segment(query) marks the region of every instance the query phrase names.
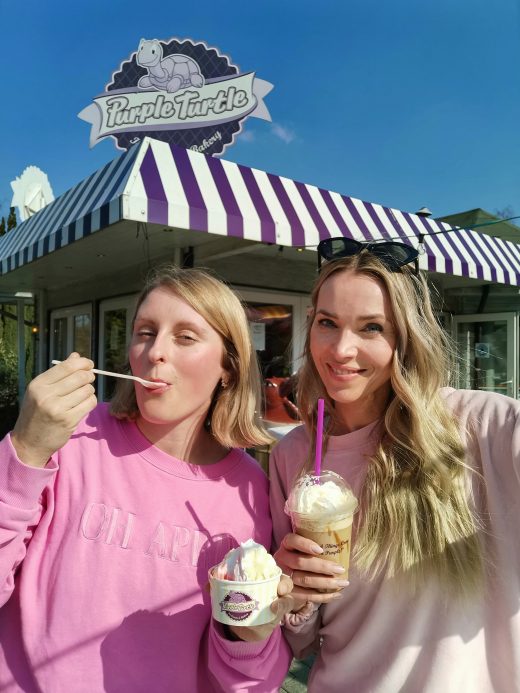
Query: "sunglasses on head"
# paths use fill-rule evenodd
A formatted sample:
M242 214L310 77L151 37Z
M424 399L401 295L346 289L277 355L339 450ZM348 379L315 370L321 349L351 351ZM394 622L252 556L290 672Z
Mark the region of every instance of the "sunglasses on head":
M383 265L392 272L396 272L403 266L411 262L416 261L419 253L416 249L407 244L396 241L364 242L345 237L336 237L323 240L317 245L318 259L318 269L320 269L322 260L332 261L359 254L361 251L365 250L380 260Z

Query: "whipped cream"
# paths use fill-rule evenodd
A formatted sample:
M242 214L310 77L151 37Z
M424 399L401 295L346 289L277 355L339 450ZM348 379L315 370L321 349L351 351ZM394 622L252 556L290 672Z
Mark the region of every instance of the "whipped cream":
M331 472L327 472L328 480L323 480L318 483L316 477L308 475L299 480L293 490L289 503L290 509L305 515L321 517L341 513L352 514L355 510L358 503L356 498L340 477ZM338 476L336 481L333 477Z
M235 581L253 581L266 579L274 577L278 575L279 569L273 557L266 551L265 547L257 543L253 540L249 539L238 547L229 551L221 562L214 569L213 574L216 578Z

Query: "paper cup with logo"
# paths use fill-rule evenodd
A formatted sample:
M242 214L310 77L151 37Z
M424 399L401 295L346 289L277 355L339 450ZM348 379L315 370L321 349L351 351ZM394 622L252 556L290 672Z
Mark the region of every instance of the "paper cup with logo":
M212 568L209 572L209 580L211 587L212 615L214 619L226 625L241 626L255 626L267 623L274 619L275 615L270 608L273 601L278 597L277 590L281 575L281 569L278 568L276 574L271 578L253 581L233 581L214 577Z
M348 578L350 558L353 517L358 505L357 500L344 479L339 475L329 470L317 475L306 475L297 480L285 504L285 512L290 516L293 529L295 533L310 539L322 547L323 553L320 558L333 561L343 566L345 570L344 578Z

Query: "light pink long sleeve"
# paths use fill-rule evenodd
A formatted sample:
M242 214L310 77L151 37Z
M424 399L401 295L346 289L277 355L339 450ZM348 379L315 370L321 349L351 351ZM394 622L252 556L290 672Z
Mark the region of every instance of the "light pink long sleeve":
M471 476L477 513L482 523L481 538L484 546L487 575L482 595L463 601L443 590L434 579L416 595L412 595L403 579L387 579L384 574L371 582L360 575L354 561L349 574L350 585L344 589L342 599L320 608L320 617L299 631L286 634L297 655L314 646L319 652L309 680L309 693L356 691L360 693L461 693L520 693L520 447L520 402L495 394L445 388L443 392L447 405L459 419L462 435L468 446L467 463L479 473ZM303 428L297 428L280 442L271 454L271 502L275 541L279 542L290 527L283 510L283 502L307 455L309 443ZM358 496L363 484L369 457L377 445L377 422L351 434L331 438L323 467L342 473Z
M113 419L102 404L83 421L69 442L43 470L24 466L16 457L8 437L0 442L0 592L4 605L0 611L0 689L3 693L47 691L51 693L160 691L191 692L250 690L276 692L289 666L290 652L278 629L268 641L254 644L227 642L211 626L209 594L206 589L208 568L220 561L228 549L251 537L269 548L271 539L266 477L255 461L242 451L234 449L219 463L199 467L177 460L150 445L134 424Z

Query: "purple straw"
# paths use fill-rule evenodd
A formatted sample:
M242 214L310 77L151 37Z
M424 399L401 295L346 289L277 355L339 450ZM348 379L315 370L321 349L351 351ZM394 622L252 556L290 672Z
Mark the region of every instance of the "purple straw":
M315 460L315 475L318 476L321 474L321 466L322 448L323 432L324 410L324 399L320 398L318 399L317 418L316 437Z

